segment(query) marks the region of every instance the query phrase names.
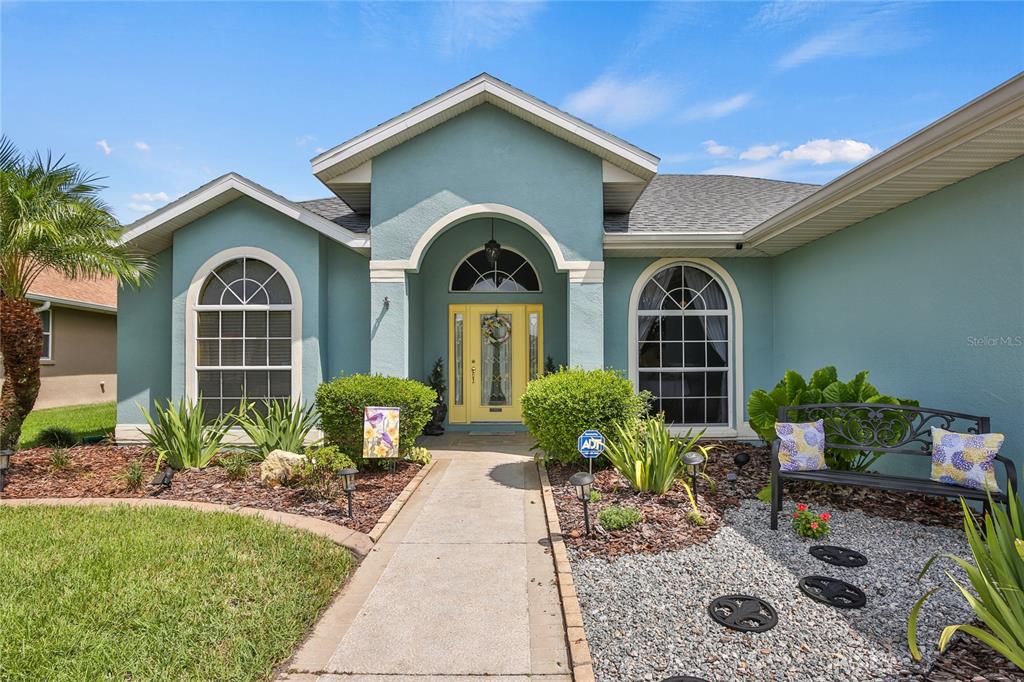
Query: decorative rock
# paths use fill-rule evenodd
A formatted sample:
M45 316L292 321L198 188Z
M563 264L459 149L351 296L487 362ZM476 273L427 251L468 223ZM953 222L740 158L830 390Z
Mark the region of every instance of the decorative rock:
M267 487L274 487L286 484L296 476L298 469L306 460L306 456L281 450L273 450L260 465L260 478L261 484Z

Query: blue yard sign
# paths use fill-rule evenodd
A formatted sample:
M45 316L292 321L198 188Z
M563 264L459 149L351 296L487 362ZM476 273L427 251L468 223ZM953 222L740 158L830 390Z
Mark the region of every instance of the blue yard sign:
M605 448L605 438L598 430L587 430L580 435L578 439L578 450L583 457L589 459L594 459L601 455Z

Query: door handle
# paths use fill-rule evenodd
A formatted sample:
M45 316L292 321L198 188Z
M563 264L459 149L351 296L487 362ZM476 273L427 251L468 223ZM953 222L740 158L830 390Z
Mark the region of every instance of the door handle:
M473 360L471 364L471 383L475 384L475 377L476 371L475 360Z

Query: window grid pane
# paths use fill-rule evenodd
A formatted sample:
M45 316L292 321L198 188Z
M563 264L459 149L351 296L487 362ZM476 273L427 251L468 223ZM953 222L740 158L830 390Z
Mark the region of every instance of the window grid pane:
M195 360L198 394L201 399L204 417L209 420L237 408L245 401L256 402L256 409L265 411L267 402L291 398L291 375L292 314L290 292L281 274L265 263L248 258L227 262L208 277L199 299L204 308L196 313L196 352Z
M712 274L691 265L676 265L659 271L645 284L640 297L637 325L638 388L652 393L655 397L654 408L664 414L667 423L690 425L725 425L729 424L730 312L724 290Z

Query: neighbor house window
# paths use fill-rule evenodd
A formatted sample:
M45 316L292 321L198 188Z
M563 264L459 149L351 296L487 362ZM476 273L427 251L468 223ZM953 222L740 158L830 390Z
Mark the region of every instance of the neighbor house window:
M47 309L38 313L42 324L42 351L41 360L49 362L52 358L52 309Z
M454 271L450 287L450 292L491 292L512 293L535 292L541 291L540 281L533 267L525 257L507 248L501 248L495 263L491 263L483 249L475 252L466 257Z
M201 399L204 415L209 419L236 409L244 399L255 404L257 409L264 410L268 401L289 399L292 392L292 330L293 300L288 284L275 268L256 258L242 257L225 262L208 275L201 288L195 308L195 365L197 397Z
M638 387L655 395L655 410L665 413L666 423L688 425L725 425L729 424L730 348L731 309L723 287L709 271L690 263L667 266L655 273L641 291L637 311L637 355Z

